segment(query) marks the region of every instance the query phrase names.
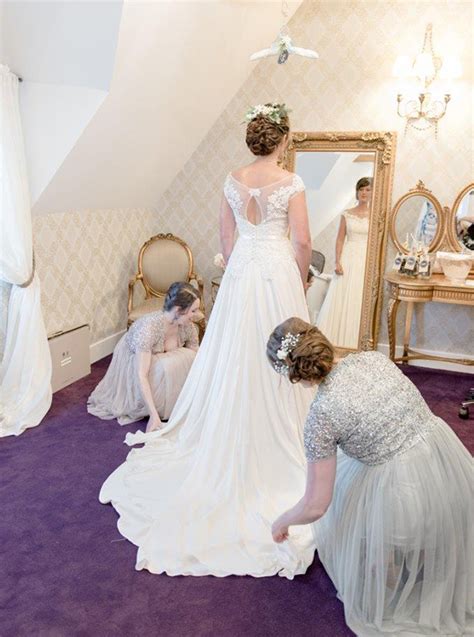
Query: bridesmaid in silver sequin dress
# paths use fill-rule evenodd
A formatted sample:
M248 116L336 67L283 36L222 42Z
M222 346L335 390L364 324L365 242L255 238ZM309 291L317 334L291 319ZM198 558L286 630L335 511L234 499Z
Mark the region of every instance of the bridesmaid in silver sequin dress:
M272 531L275 542L284 542L290 535L289 526L312 523L318 553L344 604L347 625L359 636L392 635L472 635L474 594L473 469L471 456L447 424L432 413L417 389L388 358L377 352L363 352L349 355L334 366L332 347L319 330L299 319L290 319L277 327L269 339L266 353L276 370L288 376L290 381L320 385L305 426L305 447L308 464L306 492L301 500L274 523Z
M178 282L169 287L162 311L152 312L135 321L116 346L112 360L106 374L88 399L88 412L102 419L117 419L122 426L150 415L147 431L152 431L161 427L161 421L168 419L183 386L199 345L197 327L191 322L199 317L200 296L198 291L190 284Z

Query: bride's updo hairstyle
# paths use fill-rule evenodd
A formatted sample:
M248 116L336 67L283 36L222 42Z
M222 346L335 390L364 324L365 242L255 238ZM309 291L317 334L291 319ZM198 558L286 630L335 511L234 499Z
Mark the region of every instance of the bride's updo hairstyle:
M271 154L278 146L281 142L284 136L289 134L290 126L288 112L284 104L273 104L269 103L264 105L255 107L249 111L246 117L247 121L246 142L248 147L253 154L257 156L263 156Z
M276 327L268 340L266 353L269 360L275 370L287 376L293 384L301 381L320 382L331 371L334 359L334 351L331 344L318 328L298 318L294 317L285 321ZM296 342L294 346L291 341ZM289 340L289 344L285 345Z
M201 296L198 290L191 284L183 282L175 282L169 287L164 301L163 310L166 311L171 311L174 307L178 308L179 313L185 313L197 299L200 300Z

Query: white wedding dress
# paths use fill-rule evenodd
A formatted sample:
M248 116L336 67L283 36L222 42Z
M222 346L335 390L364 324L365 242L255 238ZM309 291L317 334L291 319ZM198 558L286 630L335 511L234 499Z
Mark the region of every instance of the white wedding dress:
M317 318L316 325L335 346L357 349L359 340L360 319L362 309L369 223L369 218L356 215L346 210L343 214L346 222L346 238L341 255L342 275L334 274L327 293Z
M271 535L271 523L304 494L306 468L302 434L314 390L292 384L273 370L266 357L266 342L273 329L285 319L295 315L308 321L308 312L300 275L288 234L289 199L305 189L302 180L297 175L289 175L277 183L250 189L229 175L225 183L224 192L235 217L239 235L224 275L202 344L166 428L149 434L139 432L126 436L129 444L146 442L144 447L130 452L126 460L104 483L99 497L102 503L111 502L120 516L118 527L122 535L138 546L136 568L172 575L251 575L257 577L279 574L290 578L306 571L314 556L314 541L310 527L295 527L288 542L275 544ZM250 201L260 211L261 222L254 226L246 217Z

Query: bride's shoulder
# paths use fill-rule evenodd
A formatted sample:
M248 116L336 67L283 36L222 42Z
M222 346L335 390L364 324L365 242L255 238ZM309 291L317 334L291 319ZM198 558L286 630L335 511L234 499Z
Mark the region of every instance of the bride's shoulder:
M296 173L292 172L282 169L281 176L282 174L282 178L286 178L290 179L290 178L294 181L303 181L300 176Z

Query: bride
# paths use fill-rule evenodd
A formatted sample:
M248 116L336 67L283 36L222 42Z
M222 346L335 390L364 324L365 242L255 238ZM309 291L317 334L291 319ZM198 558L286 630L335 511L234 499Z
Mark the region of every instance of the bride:
M305 572L314 557L314 543L310 529L302 527L283 546L272 542L271 523L280 511L289 507L305 486L305 459L302 435L304 422L314 391L278 377L269 369L265 355L266 341L274 326L293 315L309 320L304 291L311 255L311 246L303 182L298 176L282 169L276 165L288 141L289 121L285 105L269 104L252 108L247 115L246 142L256 160L226 176L220 214L221 247L227 266L204 338L166 428L150 433L128 434L127 444L145 443L144 447L130 452L125 462L105 481L100 494L101 503L111 502L120 516L118 527L122 535L138 546L136 569L172 575L234 575L270 576L277 573L288 578ZM240 236L234 244L236 227Z

